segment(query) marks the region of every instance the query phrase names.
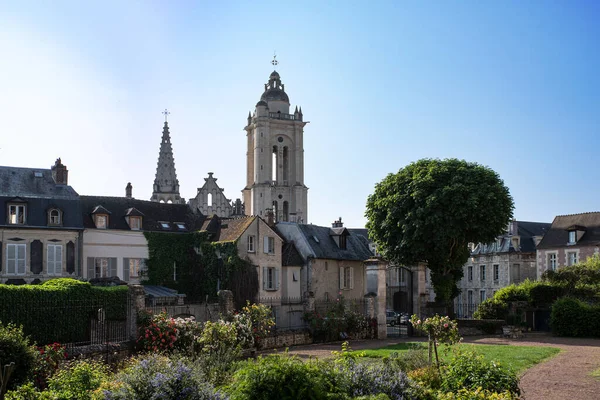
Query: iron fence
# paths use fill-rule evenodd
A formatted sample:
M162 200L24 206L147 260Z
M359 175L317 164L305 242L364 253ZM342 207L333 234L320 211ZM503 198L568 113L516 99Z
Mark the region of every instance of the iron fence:
M300 330L306 328L306 324L303 318L304 316L304 303L302 297L264 297L262 298L258 298L258 303L267 305L272 309L275 322L275 327L274 332L281 331L287 331Z
M455 312L456 318L463 319L473 319L473 315L474 313L477 309L479 305L480 304L472 303L455 303Z
M5 324L12 323L22 326L24 333L30 337L38 346L58 342L71 349L78 346L93 345L118 344L128 341L129 332L127 326L130 310L128 296L124 296L119 300L113 299L109 301L96 298L81 300L59 299L48 297L33 301L28 301L29 305L26 310L17 304L11 304L15 299L3 299L3 303L0 309L0 321Z

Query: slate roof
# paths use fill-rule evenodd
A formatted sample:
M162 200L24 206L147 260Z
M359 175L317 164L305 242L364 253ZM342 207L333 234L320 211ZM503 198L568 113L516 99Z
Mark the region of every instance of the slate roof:
M300 266L304 265L304 260L296 248L293 242L287 242L283 244L282 253L282 266Z
M509 233L507 232L499 238L499 242L487 243L488 244L479 243L471 254L474 255L514 252L518 251L523 252L535 252L536 250L534 236L543 236L550 228L551 224L547 223L523 221L516 221L517 225L517 233L520 237L520 249L515 249L511 241Z
M314 225L298 224L298 227L306 239L313 251L316 258L326 259L349 260L358 260L362 261L371 258L373 255L368 246L368 239L361 235L354 234L350 233L346 239L346 249L340 249L331 235L331 228L318 226Z
M585 232L581 238L577 242L576 246L595 246L600 244L600 212L591 212L587 213L556 216L551 227L538 246L538 249L543 249L561 247L567 247L568 239L568 229L574 226L585 227Z
M52 171L48 169L10 167L0 166L0 226L5 226L13 228L83 229L79 196L75 190L69 185L57 185L52 178ZM6 225L7 219L7 203L16 200L26 202L26 225ZM62 227L48 227L48 212L49 208L59 208L62 212Z
M135 208L139 213L143 214L142 221L142 230L147 231L176 232L184 232L200 230L205 217L200 214L193 213L187 204L175 204L161 203L124 197L90 196L80 196L81 202L83 221L84 228L96 228L92 216L92 212L99 206L110 212L108 229L125 230L130 230L129 226L125 217L131 208ZM175 223L185 223L186 230L179 229ZM165 222L169 223L169 229L165 229L161 226L160 222Z
M364 228L348 228L348 230L351 234L355 234L363 236L369 240L368 229Z
M52 178L52 171L48 169L24 168L0 166L0 196L5 197L43 198L62 199L68 199L75 200L79 197L77 193L70 185L57 185ZM42 175L40 177L35 177L36 172Z

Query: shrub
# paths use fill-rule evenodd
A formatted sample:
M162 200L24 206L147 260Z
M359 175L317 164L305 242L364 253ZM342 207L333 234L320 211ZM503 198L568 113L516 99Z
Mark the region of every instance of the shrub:
M99 362L84 360L73 362L65 368L61 368L55 375L48 380L48 390L51 395L50 398L65 399L89 400L93 398L92 394L108 377L108 370L106 366Z
M436 367L430 366L426 366L409 372L408 373L409 378L416 382L420 385L427 388L435 389L439 389L442 382L440 373Z
M439 344L444 344L448 346L458 343L463 339L459 335L457 322L452 320L446 316L440 316L436 314L435 316L422 320L416 315L412 315L410 322L416 330L423 332L429 336L428 346L430 355L433 349L436 360L436 364L439 370L440 365L437 348Z
M448 364L443 368L441 390L448 392L457 392L463 388L474 390L479 388L495 392L501 392L508 391L515 394L519 394L520 390L518 386L519 381L515 373L502 367L495 362L486 362L481 355L471 352L456 352L454 356Z
M356 363L343 368L340 372L347 381L346 388L346 393L352 396L374 395L382 393L387 395L391 400L402 400L411 390L410 381L404 372L387 366L380 363L374 364Z
M117 400L143 400L166 399L197 400L224 400L228 397L216 392L212 386L204 381L202 376L192 363L188 362L184 359L171 360L166 357L157 354L135 360L126 368L115 376L113 382L106 383L100 389L106 399Z
M331 368L324 369L326 364L317 360L311 360L304 362L295 357L275 355L276 356L260 357L255 361L245 361L235 373L231 383L226 389L232 400L258 400L281 399L325 399L331 391L336 391L337 385L332 385L330 379Z
M441 400L517 400L518 396L507 391L499 393L495 392L488 391L481 388L478 388L473 390L469 389L460 389L457 393L451 392L446 393L440 392L437 393L436 399Z
M198 339L202 332L202 325L196 321L192 316L188 318L175 318L174 320L175 328L177 333L173 348L175 350L185 355L192 356L196 354L199 350Z
M164 312L154 316L151 320L149 325L140 329L140 333L137 342L144 350L158 352L172 351L176 340L177 340L177 330L174 319L170 318Z
M201 333L197 340L201 348L202 352L219 352L222 350L231 348L239 350L241 349L237 337L237 328L233 323L222 320L219 320L215 322L209 321L205 322Z
M58 370L62 362L66 359L68 355L64 346L58 343L52 344L37 348L37 358L34 373L34 382L37 388L41 389L45 389L47 386L48 379L54 375Z
M415 346L402 353L395 352L391 353L390 356L383 359L384 364L390 364L398 369L408 373L409 372L430 366L426 350L419 346Z
M562 298L553 303L551 314L551 327L554 333L561 336L584 337L600 336L600 305L591 305L577 299L571 298Z
M0 323L0 367L15 362L15 368L8 382L7 389L14 389L32 377L33 372L37 358L37 352L36 347L30 344L30 340L23 332L22 328L10 323L6 325Z
M248 315L251 321L255 344L259 344L260 340L267 336L275 325L272 308L264 304L252 304L247 302L246 306L242 308L242 314Z

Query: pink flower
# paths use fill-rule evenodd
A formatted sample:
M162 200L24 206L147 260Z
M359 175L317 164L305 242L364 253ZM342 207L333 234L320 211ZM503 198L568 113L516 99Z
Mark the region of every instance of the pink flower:
M446 322L444 325L444 328L448 328L448 324Z

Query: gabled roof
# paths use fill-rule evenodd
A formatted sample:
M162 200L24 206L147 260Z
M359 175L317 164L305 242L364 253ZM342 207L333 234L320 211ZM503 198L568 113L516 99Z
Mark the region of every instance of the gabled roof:
M538 249L543 249L561 247L567 247L569 231L574 227L585 228L580 230L585 230L584 234L577 242L576 246L594 246L600 244L600 212L591 212L587 213L556 216L551 227L538 246Z
M300 266L304 265L304 260L296 248L293 242L284 242L282 250L282 266Z
M191 209L185 204L171 204L148 201L125 197L89 196L80 196L81 202L84 228L96 229L92 217L92 213L97 207L101 207L110 213L108 229L125 230L131 230L125 218L133 208L142 215L142 230L146 231L177 232L183 232L175 223L184 223L187 231L196 231L200 229L205 218L203 215L193 213ZM167 224L167 229L162 226L163 222Z
M112 214L111 212L101 205L98 205L92 210L91 214L105 214L109 215Z
M358 260L363 261L372 257L373 255L368 246L368 239L361 235L349 233L346 239L346 249L339 248L331 234L332 228L313 225L297 224L298 228L301 233L312 250L316 258L325 259L348 260Z
M41 198L64 199L71 199L76 200L78 195L72 187L68 185L57 185L52 178L52 172L50 169L28 168L24 168L0 166L0 195L3 197Z
M237 218L229 219L221 219L220 227L219 231L218 236L215 240L220 242L229 241L234 241L238 239L248 228L257 217L255 216L245 216Z

